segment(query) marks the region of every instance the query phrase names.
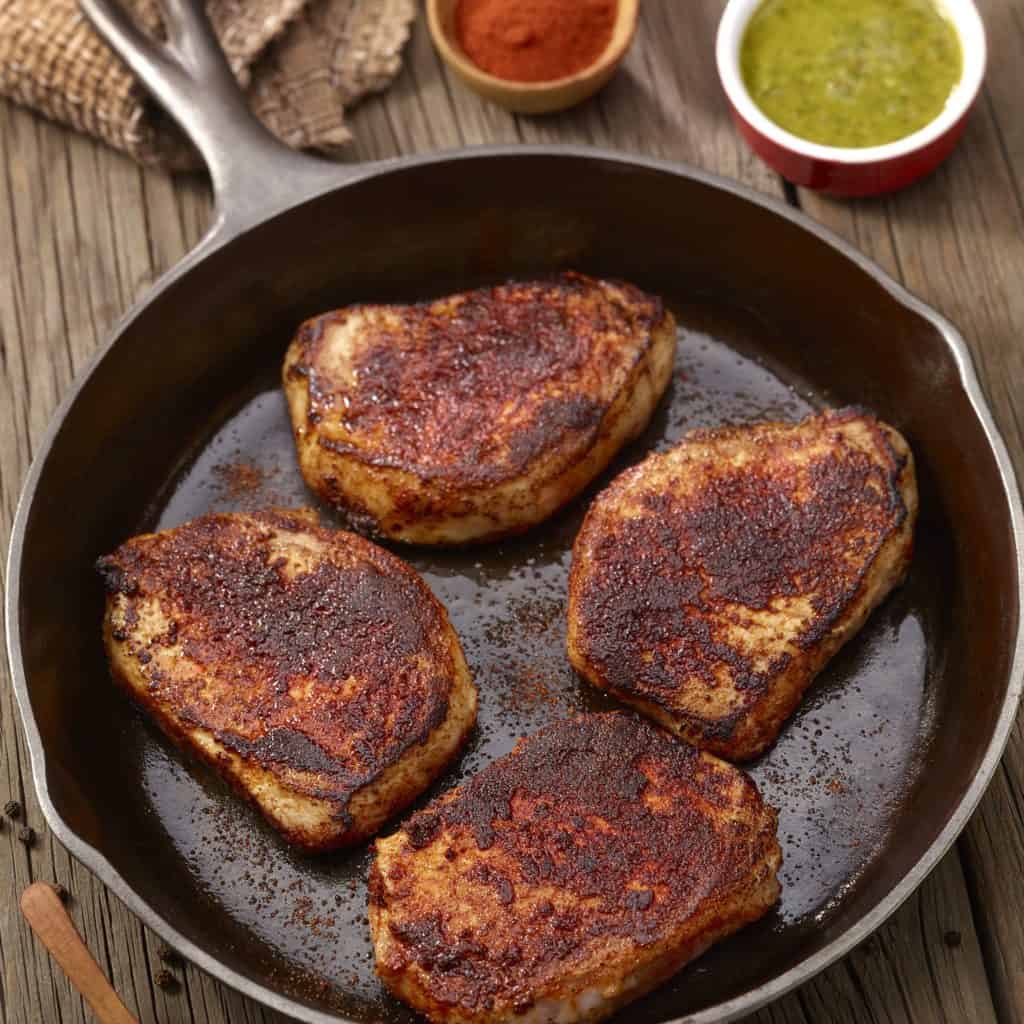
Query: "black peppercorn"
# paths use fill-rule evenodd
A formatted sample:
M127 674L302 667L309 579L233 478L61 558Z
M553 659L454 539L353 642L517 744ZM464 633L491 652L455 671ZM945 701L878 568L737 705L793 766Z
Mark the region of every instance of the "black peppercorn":
M17 839L27 846L33 845L35 838L35 832L30 826L23 826L18 829L17 834Z
M155 983L162 989L170 991L176 989L178 985L177 980L171 972L165 969L160 969L155 976Z
M22 808L18 801L13 799L7 801L4 806L3 811L5 815L12 819L16 819L20 816Z
M62 903L67 903L69 898L68 890L60 883L53 883L53 890Z

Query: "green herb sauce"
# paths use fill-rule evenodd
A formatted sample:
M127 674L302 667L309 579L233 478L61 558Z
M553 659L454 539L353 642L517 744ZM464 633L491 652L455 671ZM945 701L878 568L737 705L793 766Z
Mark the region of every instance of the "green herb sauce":
M950 22L930 0L766 0L753 15L742 41L740 59L743 78L754 102L772 120L791 133L816 143L844 147L864 147L884 144L905 137L929 123L940 113L962 73L962 55L958 35Z

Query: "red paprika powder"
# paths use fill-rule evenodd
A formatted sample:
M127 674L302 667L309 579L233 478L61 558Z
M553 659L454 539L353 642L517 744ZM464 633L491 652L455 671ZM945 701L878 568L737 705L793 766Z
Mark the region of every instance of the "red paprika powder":
M617 0L460 0L456 10L455 27L458 40L466 55L481 69L503 79L524 82L552 81L579 72L593 64L609 43L615 21Z

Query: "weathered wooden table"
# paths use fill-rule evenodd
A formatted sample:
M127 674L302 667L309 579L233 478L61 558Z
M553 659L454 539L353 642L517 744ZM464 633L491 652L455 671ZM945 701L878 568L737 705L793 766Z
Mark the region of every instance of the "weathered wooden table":
M359 160L488 142L580 141L676 159L731 176L786 199L847 237L956 323L966 335L1020 474L1024 470L1024 299L1024 8L1019 0L981 0L991 48L988 82L960 149L935 176L891 199L838 203L787 187L746 150L731 126L714 68L712 43L722 0L646 0L641 30L624 69L598 99L567 115L535 120L516 118L478 100L443 72L421 20L407 52L407 66L394 88L355 111L350 159ZM22 481L52 409L120 313L199 239L210 213L205 182L140 170L127 159L9 105L0 104L0 488L0 538L4 551ZM992 787L963 837L923 886L882 930L841 963L755 1017L758 1022L1024 1022L1024 736L1018 726ZM0 802L18 798L39 839L28 849L8 826L0 832L0 1021L85 1021L90 1014L20 919L15 896L33 879L59 880L71 893L70 909L84 937L128 1005L144 1022L256 1022L282 1019L189 967L173 993L156 986L158 940L48 835L34 797L25 749L4 666L0 694Z

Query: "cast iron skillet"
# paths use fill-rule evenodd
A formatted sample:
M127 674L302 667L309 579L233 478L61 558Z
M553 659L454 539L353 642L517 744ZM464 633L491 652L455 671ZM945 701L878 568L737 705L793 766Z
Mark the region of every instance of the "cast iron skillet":
M165 940L229 985L305 1021L411 1019L374 981L364 916L366 850L313 860L296 856L210 775L186 763L113 691L98 639L102 600L93 560L139 529L173 524L207 509L312 502L298 477L275 376L294 325L311 314L351 301L406 300L566 267L628 279L667 297L682 324L676 377L653 425L612 471L695 425L798 415L820 403L863 403L907 433L920 466L922 513L912 577L827 670L775 747L751 769L767 798L781 808L784 896L776 911L706 956L630 1011L631 1022L722 1021L747 1012L811 977L878 927L917 886L962 830L998 763L1022 690L1020 623L1022 510L1011 467L958 332L848 246L791 210L729 182L663 162L571 147L489 148L351 169L297 156L275 144L248 115L196 2L169 0L167 48L142 39L111 0L86 0L89 16L197 143L212 172L219 214L207 238L128 314L61 406L31 468L16 518L7 576L7 645L41 807L54 834ZM481 690L481 725L466 756L435 792L507 750L517 736L576 709L609 706L571 675L562 652L568 550L590 494L518 541L454 553L404 551L450 609Z

